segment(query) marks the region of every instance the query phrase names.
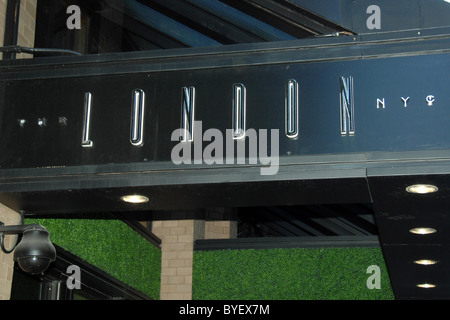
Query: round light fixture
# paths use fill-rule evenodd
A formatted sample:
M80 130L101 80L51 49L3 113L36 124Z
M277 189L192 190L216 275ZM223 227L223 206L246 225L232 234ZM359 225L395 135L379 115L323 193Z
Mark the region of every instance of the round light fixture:
M421 284L417 284L416 286L420 288L424 288L426 289L430 288L434 288L437 286L434 284L427 283L423 283Z
M422 260L418 260L414 261L415 264L424 265L433 265L439 262L435 260L425 259L420 259Z
M144 203L149 202L149 198L145 196L136 194L132 194L134 195L126 195L121 197L121 200L127 203L136 204L140 204Z
M416 185L411 185L406 188L406 191L410 193L417 194L426 194L433 193L438 191L438 187L428 184L414 184Z
M435 233L437 232L437 230L432 228L426 227L417 227L419 228L414 228L409 230L409 232L414 234L425 235Z

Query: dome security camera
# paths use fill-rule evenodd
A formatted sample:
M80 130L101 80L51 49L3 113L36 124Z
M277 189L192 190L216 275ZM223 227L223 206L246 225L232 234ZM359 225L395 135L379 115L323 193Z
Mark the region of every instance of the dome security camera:
M48 231L43 226L35 224L30 225L6 226L0 226L0 235L1 245L4 252L9 253L14 249L14 259L19 265L22 270L31 274L39 274L45 271L49 267L50 263L56 260L56 251L50 240ZM19 244L10 250L5 250L3 244L3 234L19 234L23 232L23 237Z
M31 274L39 274L45 271L49 266L51 262L55 261L56 257L56 251L49 238L49 234L47 230L37 229L31 229L24 231L22 241L17 246L14 253L14 261L17 261L22 270Z

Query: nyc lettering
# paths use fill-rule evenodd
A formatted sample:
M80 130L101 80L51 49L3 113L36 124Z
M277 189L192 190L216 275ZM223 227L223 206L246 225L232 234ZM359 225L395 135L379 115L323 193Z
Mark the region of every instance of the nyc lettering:
M385 98L377 98L376 103L376 108L379 109L385 109L387 108L387 104ZM432 106L435 104L436 100L435 96L433 95L427 95L424 100L426 102L427 106ZM404 97L402 96L400 100L404 108L406 108L408 107L408 103L411 101L411 97Z

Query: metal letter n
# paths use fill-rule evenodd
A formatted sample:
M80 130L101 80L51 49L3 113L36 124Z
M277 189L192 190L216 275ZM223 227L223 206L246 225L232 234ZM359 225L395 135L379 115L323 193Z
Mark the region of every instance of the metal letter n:
M340 77L340 125L341 135L354 135L355 131L354 110L354 98L353 81L353 77L350 76L346 77Z

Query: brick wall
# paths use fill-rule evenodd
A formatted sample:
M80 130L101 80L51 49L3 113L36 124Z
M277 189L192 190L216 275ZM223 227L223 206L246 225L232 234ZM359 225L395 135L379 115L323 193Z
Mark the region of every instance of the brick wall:
M161 239L162 263L160 300L192 300L192 294L193 251L195 239L222 239L236 236L236 225L235 221L225 220L224 217L228 219L229 217L223 209L208 209L200 213L187 211L179 212L169 212L163 213L165 220L156 220L152 222L152 232Z
M4 40L4 34L5 20L6 8L6 4L7 0L0 0L0 46L3 46ZM0 53L0 58L2 58L2 53Z
M228 208L212 208L206 210L205 215L205 232L204 239L222 239L237 238L237 222L235 219L233 210Z
M1 249L0 252L0 300L9 300L10 298L12 280L14 263L13 260L13 253L9 254L5 254ZM15 225L19 223L20 219L20 215L14 211L0 204L0 221L7 225ZM5 246L8 250L15 242L16 236L12 235L5 235Z
M18 45L29 47L34 47L35 34L36 14L37 0L21 0L20 9L19 29L18 40ZM27 54L19 54L16 58L30 58L31 56Z
M194 240L199 237L204 229L204 221L191 219L185 219L181 220L173 220L153 221L152 228L155 235L161 239L162 262L161 279L161 287L160 300L188 300L192 299L192 272L193 250Z
M18 45L29 47L34 47L35 32L36 14L37 0L22 0L20 4L19 27L18 41ZM4 30L5 22L6 4L7 0L0 0L0 44L3 45L4 41ZM24 58L28 58L32 57L30 54L21 53L15 57L19 59Z

